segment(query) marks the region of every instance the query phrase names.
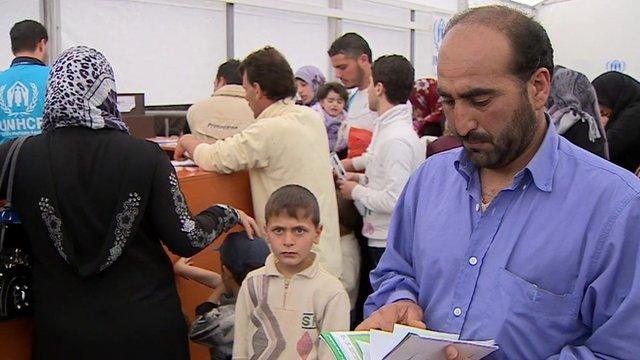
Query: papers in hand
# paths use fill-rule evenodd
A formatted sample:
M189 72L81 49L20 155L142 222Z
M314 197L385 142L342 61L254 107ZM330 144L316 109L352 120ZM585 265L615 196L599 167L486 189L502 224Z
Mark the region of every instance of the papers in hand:
M455 345L462 355L471 360L479 360L498 349L493 340L477 341L459 340L459 335L420 329L396 324L392 333L376 330L368 332L351 332L323 333L321 337L330 349L337 360L404 360L408 359L445 360L443 349L449 345ZM364 342L366 346L354 346Z
M194 161L190 159L185 159L187 160L172 160L171 163L174 167L195 167L197 166L195 162Z

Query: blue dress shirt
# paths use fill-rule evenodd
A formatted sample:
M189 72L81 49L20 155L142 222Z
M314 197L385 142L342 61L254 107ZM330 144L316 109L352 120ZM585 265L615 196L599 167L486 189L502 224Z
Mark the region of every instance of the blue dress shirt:
M531 162L515 176L511 186L502 190L483 212L481 206L481 186L478 172L461 148L432 156L412 176L398 202L391 224L387 247L379 265L370 275L374 291L365 304L365 316L387 304L403 299L415 301L424 311L424 320L429 329L460 334L462 339L478 340L495 339L501 350L488 357L492 359L584 359L601 358L640 359L640 182L633 174L575 146L557 134L550 123L543 142Z

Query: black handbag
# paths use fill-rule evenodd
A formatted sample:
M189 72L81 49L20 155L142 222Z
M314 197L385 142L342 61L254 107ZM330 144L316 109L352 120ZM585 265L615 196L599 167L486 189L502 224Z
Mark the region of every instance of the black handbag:
M8 180L6 188L6 203L0 210L0 321L28 316L32 314L32 292L31 288L32 280L31 270L32 266L26 233L21 224L19 217L11 205L14 175L20 148L28 136L17 139L13 142L6 157L0 178L0 187L4 184L5 174L9 168Z

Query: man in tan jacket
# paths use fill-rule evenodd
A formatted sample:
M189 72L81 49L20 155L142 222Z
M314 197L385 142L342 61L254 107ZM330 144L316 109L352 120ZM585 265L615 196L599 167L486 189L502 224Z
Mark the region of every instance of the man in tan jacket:
M310 190L318 199L321 221L324 227L318 246L313 249L319 254L320 263L334 276L341 278L342 268L342 257L339 234L336 196L328 150L328 141L323 120L317 112L307 107L295 105L292 99L296 92L292 70L284 56L272 47L265 47L249 55L241 64L240 71L243 75L243 85L249 105L257 120L241 132L229 138L210 144L203 143L191 135L181 136L174 154L176 159L181 159L185 151L192 155L197 165L206 170L222 173L229 173L249 169L254 212L258 221L264 225L264 207L272 192L286 184L298 184Z
M245 91L242 86L242 76L238 70L240 63L236 58L220 64L216 75L213 95L209 98L193 104L188 110L187 119L192 134L199 140L211 142L227 138L240 132L255 121L253 113L245 98Z

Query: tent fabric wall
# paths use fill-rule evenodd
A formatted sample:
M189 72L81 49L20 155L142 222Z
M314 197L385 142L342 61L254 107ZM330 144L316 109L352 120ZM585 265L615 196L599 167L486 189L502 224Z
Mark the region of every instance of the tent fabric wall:
M76 45L92 46L103 52L113 65L119 92L145 92L147 105L190 104L210 95L217 66L227 58L227 48L232 49L234 57L241 59L254 50L269 44L276 47L287 57L294 71L302 65L316 65L331 79L330 63L326 52L332 40L335 21L328 18L343 11L346 18L338 21L337 33L359 32L368 40L372 48L374 60L384 54L400 54L410 59L413 50L416 77L436 76L435 62L441 35L438 24L447 21L457 9L458 0L407 0L403 1L371 0L238 0L233 6L233 27L227 27L227 12L230 8L225 0L51 0L59 7L54 24L59 25L58 39L61 50ZM0 12L12 15L0 17L0 24L7 30L16 21L28 17L40 20L42 0L0 0ZM0 33L0 60L11 61L8 40L3 41ZM512 3L506 0L472 0L468 3L473 6L485 3ZM227 44L227 29L233 30L233 44ZM291 12L287 6L298 8ZM270 4L279 9L269 9ZM413 11L414 23L410 22Z
M537 18L546 29L554 47L555 63L574 69L583 73L592 80L601 73L610 70L618 70L640 80L640 51L637 46L640 42L640 23L636 20L640 10L640 2L636 0L572 0L543 6L538 9Z
M16 22L27 19L38 21L42 23L39 0L0 0L0 71L1 71L8 67L14 57L11 50L9 34L10 29Z
M61 50L77 45L86 45L102 51L113 66L119 92L145 92L147 105L190 103L209 96L213 89L213 80L218 64L226 59L226 32L224 4L207 0L157 1L61 0Z
M327 42L328 22L325 17L301 14L293 14L283 11L240 5L234 5L234 51L235 57L241 59L255 50L268 45L273 46L286 56L294 72L300 67L307 65L314 65L321 69L326 76L328 71Z

